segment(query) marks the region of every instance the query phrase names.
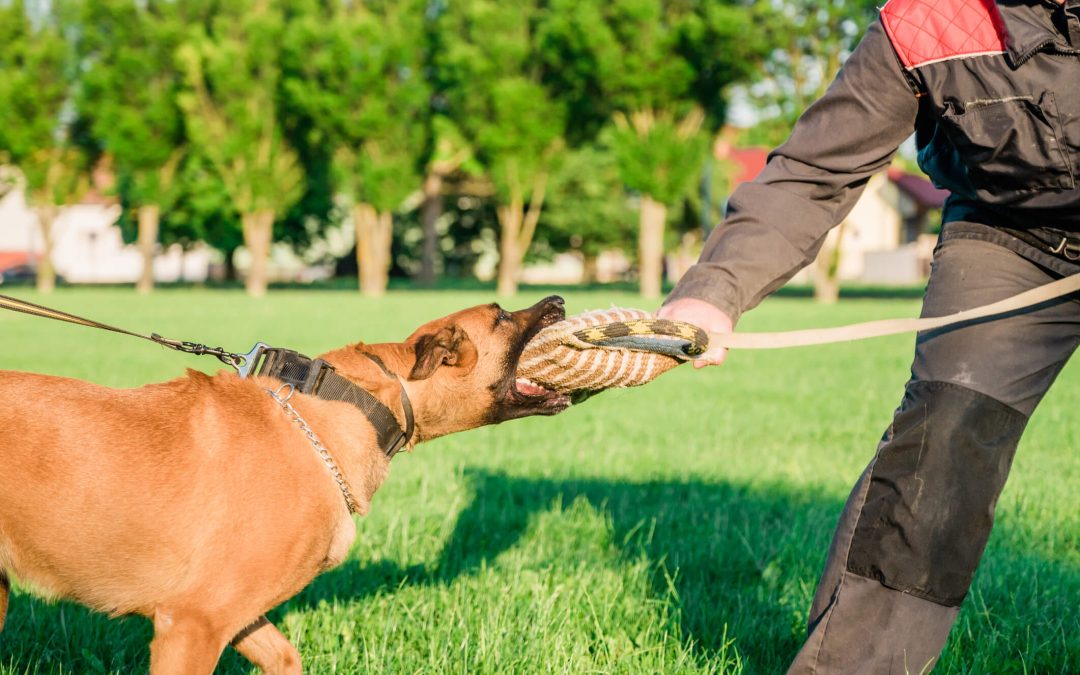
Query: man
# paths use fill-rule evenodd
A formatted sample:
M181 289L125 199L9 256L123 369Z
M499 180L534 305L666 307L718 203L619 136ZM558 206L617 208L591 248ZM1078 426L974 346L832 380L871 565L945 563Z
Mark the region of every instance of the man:
M914 131L922 168L950 193L923 307L923 316L939 316L998 300L1080 271L1080 0L890 0L822 99L809 108L754 182L741 185L732 196L726 219L711 235L699 260L669 296L659 315L693 322L712 332L730 332L737 319L813 259L828 230L846 217L870 176L886 167L898 145ZM846 502L811 609L807 639L789 673L919 673L932 668L955 620L989 536L995 505L1026 422L1080 340L1080 301L1072 296L998 319L919 335L906 393L876 453ZM725 350L714 348L697 365L722 363Z

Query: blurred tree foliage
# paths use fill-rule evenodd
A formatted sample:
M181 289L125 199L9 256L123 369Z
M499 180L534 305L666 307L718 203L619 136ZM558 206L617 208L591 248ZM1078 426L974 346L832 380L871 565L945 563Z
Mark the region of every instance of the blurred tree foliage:
M380 295L385 291L391 260L393 214L418 187L429 135L430 95L424 72L425 1L409 0L397 2L344 3L328 5L312 1L292 4L295 16L284 39L284 92L290 107L310 120L310 144L323 147L329 155L334 190L350 207L356 236L360 286L366 295Z
M764 119L745 135L746 142L773 147L783 142L797 119L810 104L822 95L875 16L878 3L871 0L829 0L825 2L812 2L808 0L785 0L775 3L761 3L752 11L762 29L769 51L751 92L755 107L762 111Z
M640 214L638 253L642 294L653 298L660 294L665 225L668 208L687 196L696 184L708 147L708 134L723 124L727 86L749 75L768 51L759 26L753 21L749 3L681 0L552 0L553 20L543 29L543 43L553 77L569 91L570 109L578 112L586 130L614 122L606 132L606 141L613 149L624 185L639 196ZM599 102L599 109L589 109L592 101Z
M183 80L173 56L184 38L184 24L175 4L160 2L133 3L129 0L98 0L79 4L78 27L75 43L82 70L75 103L104 152L111 157L122 186L124 204L137 214L137 240L144 264L137 288L145 293L153 288L153 257L158 244L160 213L171 209L179 196L179 167L185 151L183 119L177 99Z
M856 0L752 2L748 0L531 0L510 4L487 0L13 0L0 6L0 151L21 170L44 224L76 196L98 158L114 167L124 223L149 258L159 244L206 242L224 252L227 264L242 244L253 254L248 289L259 294L266 284L266 259L273 240L301 248L327 228L350 224L356 232L359 277L367 293L382 293L389 274L411 274L429 283L436 274L470 274L472 265L498 256L499 291L514 292L523 259L571 249L590 262L607 246L629 250L635 233L643 293L658 295L663 253L688 242L711 218L710 194L723 199L724 170L703 171L712 139L725 122L731 85L747 85L765 120L745 138L774 145L803 108L820 94L873 15L873 3Z
M51 263L55 222L61 208L74 202L86 186L87 156L75 142L75 120L69 105L70 96L76 81L76 59L70 41L64 38L61 19L68 7L57 0L55 11L32 18L22 0L14 0L8 4L0 4L0 161L10 162L19 168L25 181L27 199L37 212L44 251L37 266L37 289L45 294L55 287L55 272Z
M762 5L758 10L772 50L764 65L765 76L751 89L757 108L767 112L767 117L744 135L745 141L772 147L784 142L803 110L822 95L835 77L847 55L854 49L876 12L876 3L868 0L831 0L822 3L805 0L785 0L780 3ZM835 303L839 296L840 238L841 224L838 232L828 238L810 269L817 301Z
M279 87L281 76L281 44L286 31L284 12L275 0L245 0L220 5L208 25L194 25L177 53L187 84L179 96L189 138L213 168L240 215L244 242L251 258L245 284L249 295L264 296L268 281L267 266L271 248L274 222L302 196L304 173L297 154L284 135L279 118Z
M538 231L537 254L548 255L565 251L574 251L582 257L588 281L595 280L597 257L607 249L632 250L636 223L633 210L625 197L619 174L616 158L609 148L595 142L569 151L561 160L551 179L549 207L543 213Z
M565 103L547 83L539 49L537 26L548 13L547 3L541 0L507 3L496 0L459 0L440 6L436 29L440 36L441 49L434 55L435 78L447 113L462 132L494 186L500 230L498 291L502 296L516 293L521 262L531 243L545 199L553 161L564 144L568 119Z

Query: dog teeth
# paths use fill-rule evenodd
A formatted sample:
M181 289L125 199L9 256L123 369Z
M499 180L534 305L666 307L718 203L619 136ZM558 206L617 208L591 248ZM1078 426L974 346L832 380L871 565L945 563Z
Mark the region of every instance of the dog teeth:
M541 396L550 393L549 390L525 378L519 377L515 381L515 389L520 393L529 396Z

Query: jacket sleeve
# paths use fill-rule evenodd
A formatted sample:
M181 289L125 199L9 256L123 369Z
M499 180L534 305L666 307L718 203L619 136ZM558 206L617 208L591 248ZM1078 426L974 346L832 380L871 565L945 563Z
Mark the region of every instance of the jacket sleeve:
M913 133L918 109L918 100L879 21L873 23L824 95L804 112L786 142L770 154L767 165L753 182L741 184L731 196L725 219L712 232L697 263L689 269L665 302L688 296L712 303L727 313L735 321L813 260L830 229L840 223L854 206L871 175L887 167L898 146Z

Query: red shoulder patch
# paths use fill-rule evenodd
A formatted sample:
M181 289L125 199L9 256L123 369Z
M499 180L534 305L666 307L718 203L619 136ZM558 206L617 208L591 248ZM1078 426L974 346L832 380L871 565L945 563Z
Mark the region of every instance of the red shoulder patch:
M1005 51L1006 29L993 0L890 0L881 11L881 20L890 39L904 66L911 69L931 62L987 53L1000 53Z

